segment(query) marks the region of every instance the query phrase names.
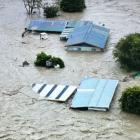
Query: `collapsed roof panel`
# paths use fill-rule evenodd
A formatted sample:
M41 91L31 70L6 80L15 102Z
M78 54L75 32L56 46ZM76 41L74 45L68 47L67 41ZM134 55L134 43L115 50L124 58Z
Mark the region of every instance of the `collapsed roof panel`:
M79 88L78 88L76 93L72 101L72 103L71 108L78 109L84 109L82 108L97 110L105 111L109 109L118 84L118 80L105 79L87 78L81 82L81 83Z

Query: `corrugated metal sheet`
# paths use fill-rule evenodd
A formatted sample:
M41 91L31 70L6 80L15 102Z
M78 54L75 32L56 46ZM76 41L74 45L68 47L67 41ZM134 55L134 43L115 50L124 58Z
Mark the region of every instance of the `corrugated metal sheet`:
M53 20L32 20L27 28L27 30L32 31L32 30L37 31L43 32L41 31L46 32L62 32L64 29L67 23L66 21L56 20L57 21Z
M93 23L90 21L80 21L74 20L72 21L68 21L66 26L62 33L61 32L60 39L63 40L67 40L72 32L74 31L74 28L80 27L84 25L87 25Z
M115 92L116 88L118 84L118 80L102 79L91 78L87 78L82 81L79 88L78 88L76 93L72 101L72 103L71 107L74 108L80 109L84 108L96 110L101 110L105 111L109 109L111 102Z
M43 84L33 84L32 88L34 92L38 93L40 96L41 97L45 98L43 97L45 97L49 100L58 101L64 102L75 92L77 87L76 86L60 85L55 85L51 84L53 85Z
M79 27L76 27L72 33L70 35L68 40L66 44L66 47L75 46L85 44L87 44L87 46L97 47L103 49L105 48L109 35L109 29L105 28L106 27L96 25L90 22L89 22L85 25L83 25Z
M71 32L73 32L74 28L65 28L61 34L60 36L60 40L67 40L68 39Z
M84 21L72 20L73 21L68 21L68 24L67 22L66 28L73 28L78 27L89 24L89 23L93 23L90 21Z

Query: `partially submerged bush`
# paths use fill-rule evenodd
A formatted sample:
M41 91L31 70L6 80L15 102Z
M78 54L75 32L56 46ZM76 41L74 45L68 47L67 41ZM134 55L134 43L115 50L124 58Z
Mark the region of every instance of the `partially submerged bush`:
M48 63L49 61L51 65L50 67L54 67L53 68L58 65L59 65L60 68L64 68L65 66L63 60L61 58L53 57L50 55L45 54L47 53L42 52L39 54L37 54L37 57L35 62L33 63L37 66L47 67L46 62Z
M60 5L61 10L65 11L66 12L77 12L81 11L86 7L85 4L85 0L61 0Z
M132 70L140 70L140 33L134 33L136 34L131 34L127 36L126 37L121 39L116 46L114 51L113 52L114 56L119 63L120 61L121 66L124 68Z
M45 67L46 65L46 61L52 60L50 59L52 58L51 55L48 55L43 52L39 53L41 54L37 54L37 57L35 62L33 63L37 66L41 66Z
M56 17L59 10L59 7L56 5L44 5L43 10L44 8L44 16L47 18L51 18Z
M64 68L65 66L63 61L62 60L62 59L55 57L53 57L52 60L51 60L54 65L54 66L59 65L61 67L59 68Z
M120 98L121 106L122 110L128 112L136 114L139 114L140 116L140 87L138 86L133 86L135 87L130 87L128 88L124 91L123 92L121 99Z

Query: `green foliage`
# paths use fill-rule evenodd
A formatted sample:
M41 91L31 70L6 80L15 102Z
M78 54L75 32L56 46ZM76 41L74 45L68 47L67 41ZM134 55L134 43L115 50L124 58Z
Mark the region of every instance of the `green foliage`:
M83 10L86 6L85 5L85 0L61 0L60 5L61 10L65 11L66 12L79 12Z
M62 60L62 59L54 57L52 59L52 64L53 62L54 66L59 65L61 67L59 68L64 68L65 66L63 61Z
M134 33L136 34L131 34L127 36L126 37L121 39L116 46L114 51L113 52L114 56L119 63L120 61L121 66L124 68L132 70L140 70L140 33Z
M45 6L43 7L44 11L44 16L47 18L51 18L56 17L59 10L59 7L54 5L55 6Z
M133 86L135 87L130 87L128 88L124 91L123 92L121 99L120 98L121 106L122 110L128 112L136 114L139 114L140 116L140 87L138 86Z
M51 56L46 54L43 52L39 53L41 54L37 54L37 58L35 62L34 62L36 66L41 66L45 67L46 65L46 61L49 61L52 57Z
M47 53L42 52L39 54L37 54L37 57L35 62L33 63L37 66L47 67L46 66L46 61L48 61L52 63L52 67L59 65L60 68L64 68L65 66L63 60L61 58L53 57L50 55L45 54Z

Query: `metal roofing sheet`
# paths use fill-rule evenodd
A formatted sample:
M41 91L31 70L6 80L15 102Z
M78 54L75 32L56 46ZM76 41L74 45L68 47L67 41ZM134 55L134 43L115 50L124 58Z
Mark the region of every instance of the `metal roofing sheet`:
M32 88L34 92L39 93L37 94L41 95L39 96L44 98L45 96L48 100L59 101L63 102L67 100L75 91L77 87L76 86L60 85L56 85L50 84L52 85L44 84L33 84Z
M76 93L72 101L72 103L71 107L74 108L86 108L96 110L105 110L109 109L111 102L115 92L116 88L118 84L118 80L102 79L91 78L87 78L82 81L79 88L78 88Z
M60 37L61 40L67 40L68 39L71 32L73 32L74 28L65 28L61 34Z
M72 20L73 21L68 21L68 24L67 22L66 28L73 28L78 27L89 24L89 23L93 23L90 21L84 21Z
M62 32L64 29L67 23L66 21L56 20L32 20L27 28L27 30L43 31L54 32Z
M73 32L69 35L69 38L66 44L66 46L72 46L83 43L91 46L101 48L105 48L109 35L109 29L105 28L106 27L99 26L89 22L88 24L80 26L81 27L76 27Z

